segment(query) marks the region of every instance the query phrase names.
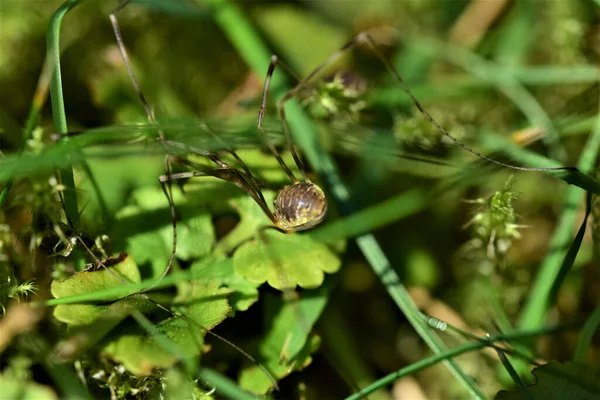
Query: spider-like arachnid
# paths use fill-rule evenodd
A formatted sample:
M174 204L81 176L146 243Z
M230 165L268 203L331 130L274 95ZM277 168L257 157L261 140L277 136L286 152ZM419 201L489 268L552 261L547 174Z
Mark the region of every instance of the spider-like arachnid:
M212 168L193 162L187 157L168 155L166 163L166 173L159 178L162 187L169 201L172 216L173 234L173 246L170 260L161 278L168 272L174 260L177 243L175 206L172 199L171 182L194 177L210 176L231 182L246 192L261 208L271 223L271 228L287 233L311 229L322 222L327 212L327 199L323 190L317 185L309 180L295 146L286 120L285 103L307 88L312 80L329 66L333 64L356 45L366 45L382 63L424 118L430 122L438 131L465 150L486 161L508 168L526 171L574 171L573 167L543 168L531 168L512 165L492 159L469 147L453 136L430 115L412 93L398 73L380 52L375 42L368 32L361 32L345 44L292 88L276 103L287 146L302 175L302 180L298 179L286 164L276 148L271 142L263 127L271 79L276 66L281 63L288 71L292 70L283 64L276 55L272 56L267 72L263 88L262 102L258 115L258 128L271 152L291 181L291 185L286 186L278 192L271 209L261 191L261 185L235 151L229 147L207 126L208 131L223 145L224 151L229 153L242 167L241 171L223 161L217 153L187 146L187 154L207 157L217 168ZM158 126L152 110L141 90L128 57L115 14L130 2L125 0L119 6L110 16L117 42L131 80L150 121ZM171 166L174 162L190 167L193 171L172 173ZM167 140L159 128L159 139L167 151L174 143Z

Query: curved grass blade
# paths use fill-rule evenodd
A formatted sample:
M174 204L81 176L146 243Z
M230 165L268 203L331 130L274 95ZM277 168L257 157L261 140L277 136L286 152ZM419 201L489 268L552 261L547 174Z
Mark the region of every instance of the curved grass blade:
M600 325L600 305L595 307L595 309L586 321L584 325L579 333L579 336L573 356L573 361L582 363L586 362L586 358L587 352L591 344L593 337L599 329Z
M205 368L200 370L200 377L211 383L215 386L217 393L220 393L228 398L243 400L254 400L258 398L249 393L244 391L228 378L211 369Z
M565 206L550 243L550 251L544 260L534 283L529 297L520 317L518 326L522 328L536 328L542 324L547 310L550 304L552 289L559 275L561 267L566 256L566 249L571 239L573 227L577 213L577 206L581 199L581 190L575 186L567 189ZM594 167L600 148L600 117L598 117L595 128L588 140L578 163L578 167L581 171L588 172ZM596 194L600 191L591 191Z
M582 244L591 211L592 199L592 195L588 192L586 196L586 209L584 218L580 227L564 258L550 292L550 298L549 305L553 305L556 301L560 288L570 270L572 269L577 255Z
M52 105L54 130L60 134L66 134L68 131L62 86L60 59L60 50L59 43L61 24L65 15L84 0L68 0L59 7L52 17L48 28L47 37L47 60L49 64L53 65L52 78L50 84L51 101ZM66 154L66 161L67 165L59 169L60 179L67 189L63 191L63 197L65 212L67 219L72 226L76 228L79 226L79 214L72 167L71 168L70 154Z
M456 357L465 353L481 349L488 346L492 343L515 340L521 340L540 336L565 330L565 328L575 329L579 326L571 325L569 326L560 326L548 327L535 330L519 330L504 334L492 336L483 341L475 341L463 344L446 350L442 352L416 362L409 365L380 379L356 393L345 398L345 400L357 400L365 398L370 394L386 386L403 377L412 375L419 371L432 366L444 360Z

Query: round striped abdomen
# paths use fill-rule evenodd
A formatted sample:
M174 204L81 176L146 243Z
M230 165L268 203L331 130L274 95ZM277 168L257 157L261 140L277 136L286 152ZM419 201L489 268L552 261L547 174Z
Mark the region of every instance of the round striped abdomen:
M324 219L327 209L327 200L324 193L320 187L310 182L302 182L283 188L279 193L274 202L274 211L280 228L287 231L307 230L317 225Z

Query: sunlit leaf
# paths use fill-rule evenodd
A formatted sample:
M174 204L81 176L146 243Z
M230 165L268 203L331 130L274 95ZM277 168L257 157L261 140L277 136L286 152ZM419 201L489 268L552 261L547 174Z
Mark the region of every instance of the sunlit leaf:
M152 265L152 276L159 276L165 269L172 251L173 231L168 201L165 195L160 188L147 187L136 190L132 197L135 203L120 210L118 214L113 236L119 247L125 242L124 250L140 265L147 263ZM202 209L185 207L186 203L185 197L175 187L173 193L181 219L177 223L178 237L176 254L179 259L188 260L208 255L212 248L215 238L210 214Z
M148 376L157 368L169 368L178 361L178 357L162 346L156 340L140 327L130 324L127 328L119 332L119 336L109 341L103 351L106 355L115 361L123 364L128 371L137 376ZM193 327L188 323L178 318L173 318L156 324L156 328L159 333L165 336L176 345L186 350L190 358L199 355L203 346L203 336L201 331Z
M55 298L59 298L109 289L124 284L117 276L126 282L131 283L136 283L141 281L140 273L135 262L131 257L127 257L120 263L110 268L110 270L102 268L95 271L86 271L78 273L64 280L56 280L51 283L51 293ZM114 298L107 298L106 301L117 300L118 296Z
M234 254L234 265L235 271L252 282L261 283L266 282L271 286L277 289L294 288L298 286L305 288L316 288L322 284L326 273L336 273L341 265L341 260L325 245L318 242L306 235L298 234L287 235L272 231L265 231L264 233L267 243L262 239L254 239L241 246Z
M214 262L222 257L214 255L206 259L195 262L190 268L192 269L194 278L199 282L207 282L216 281L222 286L226 287L232 290L229 302L235 310L245 311L258 300L258 288L259 284L253 283L235 273L232 262L222 264L220 268L214 268Z
M32 381L19 380L14 377L9 377L4 374L0 374L0 385L2 398L9 399L34 400L53 400L58 399L57 395L50 387L36 383Z
M187 317L191 318L203 328L209 330L223 321L231 310L227 300L231 290L224 288L220 288L217 282L206 282L184 282L179 285L179 292L177 296L174 300L176 304L182 304L181 308Z
M258 347L259 357L259 362L273 374L276 379L280 379L295 371L303 369L312 361L311 354L319 348L320 338L316 336L306 337L307 333L298 321L298 311L304 309L305 303L312 301L307 298L300 299L299 303L285 302L279 297L268 294L265 298L267 305L267 317L270 322L270 329L262 339ZM239 379L239 384L243 388L257 394L264 394L272 388L272 383L256 365L245 367ZM294 336L302 336L304 340L302 346L293 350Z
M139 297L129 297L118 301L109 305L60 305L56 307L54 315L59 320L66 323L71 326L69 337L62 341L57 345L56 352L64 359L72 359L85 350L90 348L96 344L130 315L135 311L139 311L144 312L148 310L156 309L156 306L149 301Z

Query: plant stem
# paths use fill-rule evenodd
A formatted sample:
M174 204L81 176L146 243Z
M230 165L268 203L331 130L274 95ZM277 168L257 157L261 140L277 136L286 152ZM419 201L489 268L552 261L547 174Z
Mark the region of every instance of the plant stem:
M53 118L53 125L55 132L65 135L68 131L62 86L60 60L60 48L59 43L61 23L65 15L72 9L85 0L68 0L59 7L50 20L47 36L47 61L49 65L53 65L52 70L52 76L50 84L50 90ZM79 216L75 186L72 165L60 168L59 173L60 180L65 187L62 193L63 197L66 217L72 228L79 228Z

